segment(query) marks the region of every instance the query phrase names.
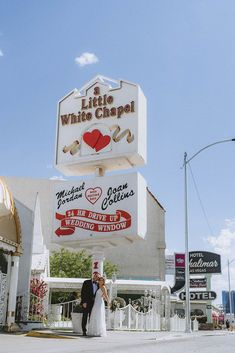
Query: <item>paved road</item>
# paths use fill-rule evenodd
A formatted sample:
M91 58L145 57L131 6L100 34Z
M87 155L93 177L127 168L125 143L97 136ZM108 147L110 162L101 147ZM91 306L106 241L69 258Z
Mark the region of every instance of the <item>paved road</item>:
M212 332L192 334L170 333L162 333L120 332L109 332L107 338L87 338L79 337L67 339L63 339L26 337L25 335L18 335L0 334L0 353L99 353L174 353L192 353L196 352L205 353L231 353L235 352L235 334L227 332Z

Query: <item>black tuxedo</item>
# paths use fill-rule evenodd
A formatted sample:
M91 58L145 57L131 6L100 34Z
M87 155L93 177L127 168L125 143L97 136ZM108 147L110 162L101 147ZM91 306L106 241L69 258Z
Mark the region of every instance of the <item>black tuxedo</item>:
M92 310L93 304L94 306L95 294L97 294L93 292L93 282L90 278L90 280L85 280L82 286L81 293L81 304L86 303L88 307L84 308L83 308L82 327L83 333L86 333L86 328L88 316L90 316ZM97 288L98 290L98 286L97 284Z

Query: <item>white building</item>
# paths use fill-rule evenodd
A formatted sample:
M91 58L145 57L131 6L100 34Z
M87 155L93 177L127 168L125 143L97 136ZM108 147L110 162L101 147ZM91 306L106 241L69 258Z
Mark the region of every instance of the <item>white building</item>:
M41 279L49 277L49 251L58 248L50 242L52 229L53 211L53 188L55 183L62 182L57 180L37 179L10 177L5 177L4 181L12 192L18 212L22 229L22 239L18 245L23 248L23 253L19 261L19 277L17 295L20 299L23 306L25 315L22 319L26 319L29 302L29 293L30 279L32 275ZM141 239L129 245L123 245L105 249L104 251L106 259L117 265L119 269L118 278L124 279L165 281L165 227L164 218L165 212L163 208L149 190L147 190L147 234L144 240ZM0 249L10 252L3 245L3 240L0 241ZM1 235L8 236L8 231L3 232L1 227ZM16 245L11 251L13 255L16 250ZM7 311L6 305L3 310Z
M14 324L15 318L16 298L19 269L19 259L22 254L22 235L20 222L17 210L14 203L12 196L3 180L0 179L0 326L5 326L6 324L9 329Z

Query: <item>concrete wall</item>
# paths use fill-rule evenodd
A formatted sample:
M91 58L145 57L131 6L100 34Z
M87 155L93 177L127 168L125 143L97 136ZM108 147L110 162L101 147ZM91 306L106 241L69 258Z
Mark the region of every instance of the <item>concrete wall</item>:
M21 225L22 237L22 241L23 253L20 257L19 264L19 271L18 284L17 295L28 295L30 279L31 271L32 252L33 240L33 212L18 201L16 199L15 202L20 219Z
M118 275L119 278L128 279L150 279L165 281L165 211L149 191L147 191L147 232L145 240L140 240L135 243L128 245L123 245L118 247L110 248L105 250L105 258L113 263L118 265L119 270Z
M12 177L4 177L7 184L15 199L19 200L20 202L33 211L34 211L37 194L39 196L40 202L41 228L42 233L44 238L44 244L49 248L55 246L51 246L50 240L52 228L53 216L53 192L54 184L60 181L45 179L22 178Z
M7 289L5 294L4 292L5 300L4 306L9 313L15 310L16 296L20 296L22 298L21 303L23 308L22 312L23 316L25 312L27 312L29 300L29 292L31 269L32 252L33 236L33 214L32 210L28 208L20 202L14 198L16 208L20 219L20 225L22 241L22 246L23 254L19 258L19 268L18 265L18 258L11 257L11 255L8 255L8 268ZM6 227L3 227L3 231L7 230L6 238L10 239L9 235L11 230L11 225L16 222L13 217L8 217L8 215L5 219L5 223ZM10 325L15 320L12 316L10 317L8 313L7 324ZM17 250L12 246L8 249L14 253ZM3 318L2 323L6 324L5 323L6 316L5 314L1 317ZM17 318L18 316L18 310L17 312ZM9 227L7 223L9 223Z

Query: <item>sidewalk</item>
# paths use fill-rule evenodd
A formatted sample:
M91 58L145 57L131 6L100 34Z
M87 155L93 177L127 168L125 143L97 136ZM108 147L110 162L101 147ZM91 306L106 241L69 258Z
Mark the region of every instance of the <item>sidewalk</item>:
M12 334L0 333L0 352L4 353L85 353L90 352L94 353L98 352L113 353L149 353L156 352L156 347L160 353L159 348L167 345L171 345L171 351L177 347L178 351L182 353L182 349L178 349L188 341L192 344L193 341L199 342L201 338L210 340L219 336L226 340L226 336L232 336L235 332L221 331L200 331L192 333L176 332L139 332L117 331L108 331L107 337L84 337L68 331L46 330L31 331L27 334Z
M149 338L154 339L157 341L163 341L188 338L206 336L215 336L229 334L235 334L235 331L219 330L212 330L208 331L198 331L189 333L181 332L156 331L156 332L150 331L152 332L134 331L107 331L107 337L101 338L104 340L111 340L118 336L119 339L126 338L135 340L141 338ZM100 340L100 337L84 337L71 331L67 330L33 330L24 335L28 337L48 338L65 339L80 339L78 338L87 339L92 339L92 340L96 339Z

